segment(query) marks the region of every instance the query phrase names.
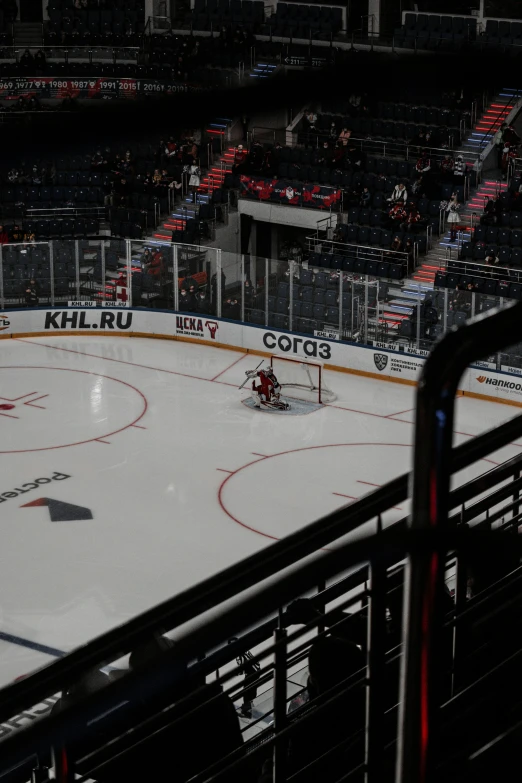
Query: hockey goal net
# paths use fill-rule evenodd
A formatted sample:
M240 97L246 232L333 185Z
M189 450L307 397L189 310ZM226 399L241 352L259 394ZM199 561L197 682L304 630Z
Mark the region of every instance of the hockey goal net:
M325 385L323 365L321 362L297 357L288 357L274 354L271 358L271 367L281 386L283 395L312 402L327 403L336 399L336 395Z

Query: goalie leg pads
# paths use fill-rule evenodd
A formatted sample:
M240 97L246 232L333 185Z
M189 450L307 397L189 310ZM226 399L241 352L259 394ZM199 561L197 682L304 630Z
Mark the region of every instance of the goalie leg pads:
M254 402L255 407L261 408L261 397L259 393L253 389L251 391L251 395Z

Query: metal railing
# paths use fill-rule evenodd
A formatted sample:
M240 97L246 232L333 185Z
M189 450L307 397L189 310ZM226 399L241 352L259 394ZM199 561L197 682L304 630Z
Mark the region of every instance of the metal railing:
M448 334L436 347L424 366L418 388L415 433L415 462L412 485L412 512L407 524L411 531L443 531L448 525L450 482L450 458L452 447L455 398L459 382L469 364L522 340L522 302L497 313L493 318L483 317L476 319L460 334L456 331ZM437 711L441 696L437 694L436 657L440 652L440 644L444 566L438 552L434 549L408 555L404 597L403 654L401 663L400 724L397 765L398 777L402 783L411 783L433 779Z
M408 518L394 516L394 524L383 523L384 515L408 498L409 475L403 475L361 499L321 519L76 650L55 663L3 689L0 704L0 721L8 720L79 681L89 671L122 666L120 658L151 638L154 632L176 631L176 648L157 655L153 664L131 672L32 723L21 732L13 731L1 741L1 772L20 768L20 782L38 759L46 761L53 746L54 774L63 783L69 783L78 770L84 779L97 776L111 757L125 758L138 738L144 742L149 734L167 726L178 728L177 722L204 701L205 693L195 706L184 693L172 704L179 682L179 660L191 661L182 681L213 677L233 701L248 700L252 686L231 661L253 648L253 662L261 666L257 683L265 692L259 701L267 705L254 713L248 724L264 730L244 747L231 752L221 765L195 772L194 782L231 780L243 766L272 761L270 780L280 783L297 770L288 766L287 745L311 719L307 708L288 713L290 681L306 676L305 658L328 634L358 641L357 663L325 698L312 697L321 720L337 715L336 701L348 692L350 710L358 716L345 738L354 738L363 755L350 756L344 764L344 775L355 767L376 783L393 759L394 739L399 741L398 783L423 780L418 770L431 773L436 766L427 759L423 768L420 728L402 709L402 732L386 724L385 714L395 717L397 700L418 712L422 693L432 694L435 675L447 671L440 656L429 656L421 679L418 664L423 647L441 630L444 618L457 639L470 612L487 622L482 605L490 612L505 604L504 595L519 584L518 570L467 603L460 590L472 555L503 557L508 549L522 553L516 537L504 537L507 529L519 530L521 456L511 459L449 493L448 478L522 436L521 415L451 450L452 397L443 403L448 414L447 435L434 455L444 452L444 471L436 463L429 475L440 483L441 502L433 508L440 531L426 531L426 504L421 505L423 466L430 463L416 460L413 481L420 530L407 530ZM386 608L397 621L397 598L401 596L402 572L398 565L406 554L409 562L405 600L404 645L411 668L404 669L400 698L394 693L400 640L387 639ZM464 363L462 344L469 350L464 331L461 341L452 340L435 382L449 378L454 391L454 367ZM457 609L446 617L437 600L444 582L457 590ZM289 632L288 627L303 623L289 604L297 597L313 594L304 628ZM143 707L132 723L113 723L105 716L120 720L122 705L139 697ZM417 441L422 439L421 424L434 418L434 405L418 396ZM503 320L505 330L522 339L521 330L510 332L522 315L518 306ZM457 644L450 663L459 673L466 666L466 651ZM377 532L357 541L346 537L368 522ZM79 737L94 739L83 761L74 749ZM451 694L469 693L469 683L453 679ZM494 334L498 315L481 323L483 333ZM429 701L429 716L442 699L440 694ZM428 590L434 574L439 577L436 592ZM427 743L430 752L438 727L434 726ZM496 337L495 349L508 341ZM385 683L390 687L391 702L387 701ZM488 513L503 507L502 516ZM494 488L482 501L475 499ZM131 725L139 731L128 735Z
M12 50L12 58L19 64L21 55L25 52L26 48L30 51L42 51L45 55L48 62L62 62L67 63L78 60L92 63L101 59L106 60L110 59L114 63L119 61L128 63L130 61L138 62L141 51L139 47L125 46L101 45L92 45L88 46L76 45L63 46L51 45L43 45L41 46L18 48L14 47ZM110 57L102 57L101 55L107 52L110 52Z

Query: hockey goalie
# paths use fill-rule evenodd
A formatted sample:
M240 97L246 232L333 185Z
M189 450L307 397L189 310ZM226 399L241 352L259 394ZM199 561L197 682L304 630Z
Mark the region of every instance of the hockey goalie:
M252 380L251 394L255 407L260 408L275 408L281 410L288 410L290 406L280 398L281 388L271 368L260 369L246 371L247 378Z

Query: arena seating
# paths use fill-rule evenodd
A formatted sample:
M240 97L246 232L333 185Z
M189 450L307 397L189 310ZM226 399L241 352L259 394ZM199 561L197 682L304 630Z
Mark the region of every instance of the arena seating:
M413 48L415 45L436 46L439 42L443 41L449 44L462 44L468 41L475 41L477 37L477 21L475 17L453 16L440 16L435 14L405 13L405 24L395 30L395 40L397 46L409 47Z
M183 165L189 161L186 143L180 140L177 156L167 159L159 151L159 144L133 143L103 153L107 156L107 163L99 167L93 166L93 154L104 147L102 143L92 148L88 154L64 155L53 162L27 157L25 161L16 163L10 172L4 171L4 182L0 190L0 206L3 221L24 220L24 228L31 211L38 210L43 218L49 217L45 211L54 212L58 218L60 209L69 211L95 207L111 209L111 224L114 235L140 238L145 230L155 227L159 213L167 213L169 205L169 183L173 180L181 183L183 175ZM61 221L41 219L31 223L37 239L61 236L79 235L79 229ZM123 160L128 149L133 159L130 170L126 170ZM158 169L166 173L156 185L152 180L152 173ZM44 185L30 184L33 177L33 166L36 166L36 176ZM124 196L119 189L122 178L126 179L126 188ZM17 179L13 183L9 178L15 170ZM82 214L74 214L73 218L84 218Z
M292 322L293 331L312 334L317 330L332 328L338 330L340 317L339 304L339 273L321 269L299 268L299 281L293 285ZM289 325L290 293L290 282L279 281L274 293L268 296L268 325L274 328L287 329ZM257 293L251 307L245 307L245 319L253 323L265 324L265 293ZM351 282L346 282L342 299L343 317L343 329L349 329L352 322L352 303ZM356 302L353 307L358 307Z
M141 46L141 36L145 28L145 0L117 0L108 7L83 9L78 9L66 0L50 0L48 8L49 20L47 24L45 39L46 45L60 44L75 45L90 45Z
M199 31L221 28L225 26L236 25L253 32L258 31L264 20L264 5L262 0L226 0L195 0L194 6L191 11L184 12L179 16L174 24L178 29L193 29Z
M326 5L306 5L290 3L278 2L276 6L276 11L268 19L263 29L264 34L272 34L276 36L294 38L305 38L316 37L322 34L327 35L334 35L342 29L342 9L338 7L330 7Z

